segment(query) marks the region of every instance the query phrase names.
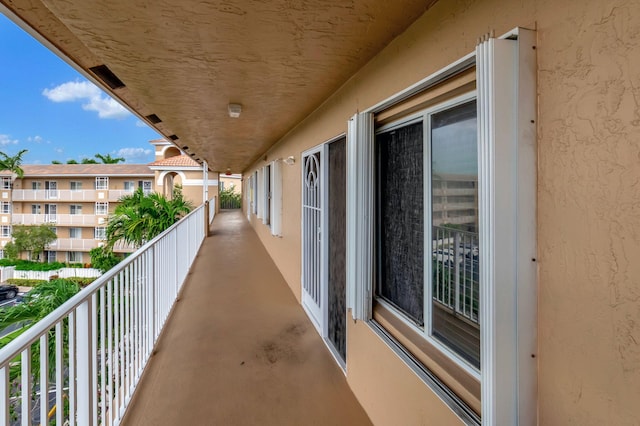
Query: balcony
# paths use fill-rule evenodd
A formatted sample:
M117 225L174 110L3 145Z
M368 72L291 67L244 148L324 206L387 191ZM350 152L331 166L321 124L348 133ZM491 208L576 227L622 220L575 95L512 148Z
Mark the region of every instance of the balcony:
M18 414L16 422L23 416L35 421L46 418L54 403L61 407L68 398L68 410L55 410L56 425L72 418L81 425L270 424L371 424L348 387L344 374L334 361L257 237L240 212L222 213L214 223L209 238L203 238L204 213L199 210L136 252L77 296L0 351L0 378L6 383L0 387L0 418L8 425L11 406ZM19 388L8 385L8 365L30 355L35 342L51 343L54 339L59 357L39 364L40 371L30 375L29 363L22 363L21 389L36 389L35 397L19 395ZM68 339L74 356L65 357L62 347ZM37 390L40 384L51 391L49 397L42 398ZM45 372L47 363L56 367L53 381ZM64 324L71 324L65 341Z
M48 246L48 250L63 251L88 251L100 245L102 241L94 239L66 238L59 238Z
M106 217L100 217L95 215L83 214L12 214L12 224L17 225L34 225L47 224L63 226L106 226Z
M117 202L121 197L133 194L133 189L129 190L117 190L113 189L95 190L23 190L17 189L12 191L11 199L16 202L31 201L49 201L72 202L87 202L106 201Z
M12 201L48 201L52 200L59 201L68 201L83 202L81 201L93 202L98 200L97 191L93 190L24 190L17 189L12 191Z

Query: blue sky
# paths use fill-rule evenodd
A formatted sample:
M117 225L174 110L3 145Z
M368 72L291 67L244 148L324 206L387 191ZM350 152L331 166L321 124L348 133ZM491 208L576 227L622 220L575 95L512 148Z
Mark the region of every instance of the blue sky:
M28 149L22 164L50 164L53 159L64 162L70 159L79 160L84 157L92 157L97 153L125 157L127 163L147 163L154 160L153 150L148 141L161 136L86 79L61 59L0 13L0 151L13 155L22 149Z

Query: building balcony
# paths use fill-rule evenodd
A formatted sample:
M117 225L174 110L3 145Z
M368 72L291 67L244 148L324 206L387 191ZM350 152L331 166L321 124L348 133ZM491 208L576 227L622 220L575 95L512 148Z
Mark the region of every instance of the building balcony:
M348 387L344 373L333 358L254 232L240 212L223 213L216 218L208 238L201 234L205 219L198 213L143 247L51 315L47 324L37 324L0 351L0 378L7 377L9 361L29 356L32 343L52 338L64 343L64 321L74 324L73 355L66 358L61 347L58 359L48 361L56 367L55 380L45 379L46 364L33 376L34 382L23 379L19 388L36 387L41 383L52 391L47 399L37 392L0 398L0 417L7 419L12 406L19 413L17 421L26 416L37 422L69 398L68 410L54 410L52 417L59 425L73 417L75 424L134 425L218 424L322 424L353 425L370 424L369 419ZM20 392L18 388L0 386L0 390ZM21 371L29 373L28 363L24 362ZM48 334L52 326L57 332Z
M98 216L90 214L12 214L12 224L17 225L31 225L50 224L53 226L106 226L106 216Z
M134 190L116 190L112 189L98 190L38 190L16 189L11 192L11 201L18 202L36 201L61 202L86 202L107 201L116 202L123 196L132 194Z
M103 241L92 239L68 238L59 238L48 246L47 250L54 251L88 251L102 244Z

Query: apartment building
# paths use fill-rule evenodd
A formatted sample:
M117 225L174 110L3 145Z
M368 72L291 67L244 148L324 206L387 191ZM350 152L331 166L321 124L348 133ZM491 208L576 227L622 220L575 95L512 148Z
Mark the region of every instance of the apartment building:
M16 178L5 171L0 177L0 244L3 248L12 238L12 225L36 225L47 224L56 232L58 239L47 247L43 254L44 260L74 263L90 263L89 250L104 244L106 237L106 228L109 215L113 213L121 197L131 194L140 187L146 195L154 191L170 196L175 185L181 185L186 198L196 206L202 203L203 192L202 167L176 148L166 149L169 144L166 140L151 141L156 150L156 161L149 164L73 164L23 165L24 178ZM115 253L130 253L135 249L125 243L114 246ZM213 197L217 190L217 180L210 180L208 190ZM23 257L30 257L27 252Z

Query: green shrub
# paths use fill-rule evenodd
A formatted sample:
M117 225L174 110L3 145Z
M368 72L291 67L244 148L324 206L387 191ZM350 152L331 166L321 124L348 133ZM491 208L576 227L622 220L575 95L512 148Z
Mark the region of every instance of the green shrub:
M70 277L63 279L65 280L70 281L76 284L82 288L86 287L88 285L97 279L98 278L92 277Z
M63 263L59 262L44 263L26 260L16 259L0 259L0 266L15 266L16 270L31 271L48 271L55 270L67 267L67 265Z
M48 282L48 280L31 279L11 278L6 281L10 284L21 286L30 287L34 287L40 285L40 284Z

